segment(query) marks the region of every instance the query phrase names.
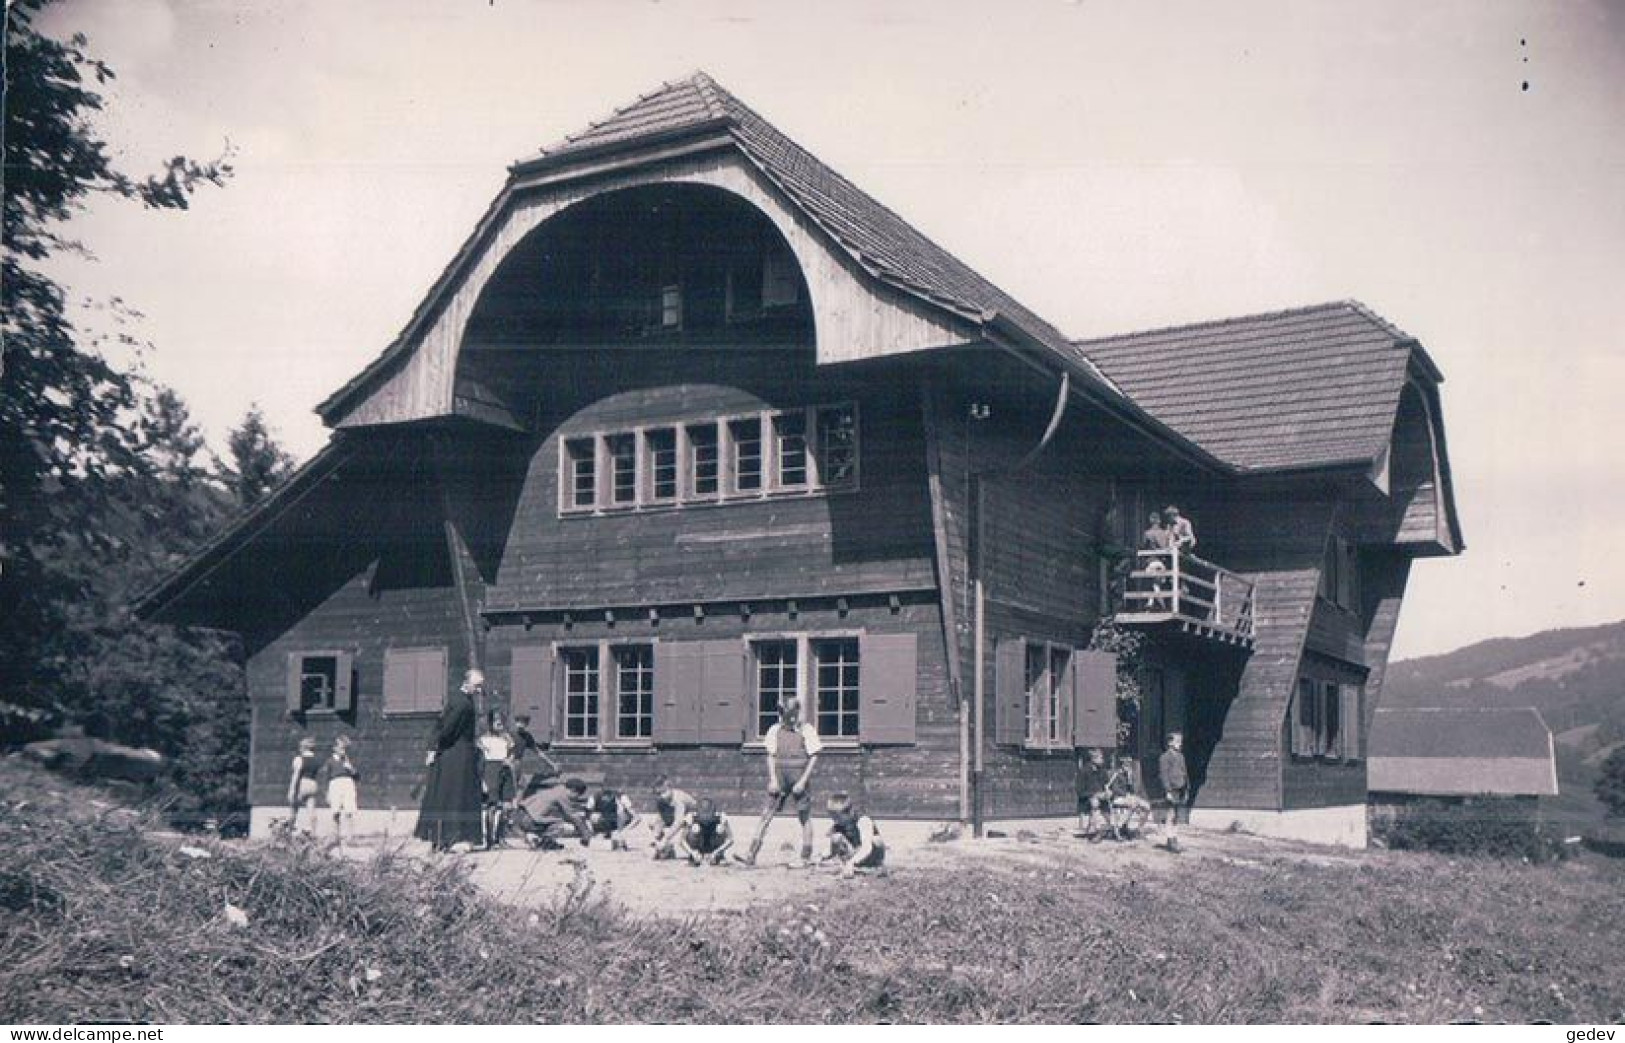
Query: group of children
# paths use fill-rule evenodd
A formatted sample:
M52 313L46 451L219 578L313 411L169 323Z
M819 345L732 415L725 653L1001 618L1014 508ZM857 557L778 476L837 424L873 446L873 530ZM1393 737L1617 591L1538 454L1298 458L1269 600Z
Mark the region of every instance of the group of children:
M1080 762L1077 780L1077 794L1079 821L1078 836L1097 842L1108 837L1121 841L1140 834L1151 821L1153 804L1138 792L1132 758L1116 757L1109 766L1102 751L1094 747ZM1177 853L1181 850L1178 838L1179 819L1188 803L1189 779L1181 733L1175 732L1168 735L1165 749L1158 759L1158 771L1164 796L1165 816L1162 826L1167 850Z
M486 848L500 846L516 834L533 847L554 849L572 836L585 847L595 837L608 838L612 850L629 850L631 834L644 822L626 793L604 785L591 794L583 779L561 777L559 768L541 749L522 716L508 729L499 710L487 713L484 732L476 741L481 755L482 829ZM772 819L793 805L802 830L800 854L791 866L807 866L813 863L813 843L811 781L822 746L815 729L802 718L799 700L790 696L780 706L780 719L764 736L768 778L763 812L746 853L734 853L734 826L712 799L695 797L663 777L655 786L651 846L655 860L684 860L696 866L735 863L754 866ZM310 832L316 832L318 799L324 786L338 844L354 832L357 772L348 736L340 735L327 759L318 758L314 738L302 738L293 762L288 791L290 831L299 829L301 812L308 810ZM838 863L845 876L882 867L886 849L875 821L844 793L835 793L825 804L831 820L824 863ZM521 769L534 755L538 765L520 785Z
M522 716L510 732L498 711L491 711L478 744L482 756L483 830L486 848L499 846L513 830L534 847L557 848L571 833L585 847L595 835L609 840L612 850L628 850L630 834L644 821L625 793L604 786L589 796L587 783L577 778L562 779L557 766L541 750ZM798 700L791 696L781 704L780 719L764 736L768 776L763 811L746 854L733 853L736 838L732 823L711 798L697 798L663 778L654 787L653 855L656 860L684 860L696 866L725 864L730 856L738 863L754 865L773 817L794 805L801 828L801 849L794 866L808 866L813 860L811 781L822 746L815 729L802 719ZM1131 758L1115 758L1110 766L1098 747L1081 759L1077 777L1078 835L1093 841L1138 835L1152 818L1152 803L1138 792ZM354 833L358 771L352 758L350 737L339 735L326 759L317 757L314 738L301 738L289 781L290 830L298 830L301 811L308 812L310 832L316 832L317 801L324 788L337 844ZM873 818L857 807L846 793L835 793L825 805L831 819L825 862L838 862L844 875L883 866L886 848ZM1157 764L1166 807L1163 828L1167 850L1179 852L1178 819L1188 802L1189 782L1181 734L1171 733ZM532 753L541 760L521 791L518 784L520 763Z
M815 729L801 718L799 701L791 696L780 706L780 719L764 736L768 779L763 813L745 854L733 851L737 838L732 822L711 798L698 798L662 777L653 788L654 819L650 844L655 860L683 860L694 866L755 863L772 819L793 804L803 833L800 852L792 867L813 865L813 845L811 779L822 747ZM542 765L526 783L524 796L503 809L503 823L493 839L499 842L504 828L510 826L536 847L557 847L573 835L584 847L596 836L608 838L613 850L629 850L629 836L644 820L625 793L604 786L591 796L582 779L560 779L556 766L542 754ZM882 868L886 849L875 821L844 793L835 793L825 802L831 821L824 863L837 863L845 876Z
M341 844L347 832L353 839L359 774L351 755L351 738L341 734L334 740L331 752L325 759L317 756L315 739L308 736L301 738L293 762L287 796L290 812L288 829L298 831L301 812L306 812L311 834L317 832L318 800L324 789L327 806L333 818L335 840Z

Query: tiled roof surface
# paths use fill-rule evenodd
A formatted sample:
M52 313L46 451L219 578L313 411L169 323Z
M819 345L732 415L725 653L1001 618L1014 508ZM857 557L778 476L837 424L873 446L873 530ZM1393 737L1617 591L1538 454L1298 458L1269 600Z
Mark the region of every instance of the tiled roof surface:
M1550 732L1538 711L1532 707L1477 708L1471 707L1441 707L1437 708L1378 708L1374 715L1370 745L1371 756L1404 757L1548 757Z
M1530 707L1508 708L1379 708L1374 714L1369 743L1369 788L1376 791L1446 795L1498 794L1503 795L1556 795L1557 787L1551 733L1537 709Z
M1414 340L1356 302L1344 301L1240 318L1076 342L1075 349L1085 354L1145 410L1219 459L1248 472L1374 461L1389 439Z
M1091 360L1072 349L1064 335L783 134L704 73L696 73L642 97L584 131L544 150L537 163L562 162L578 153L722 121L745 156L869 273L914 295L979 322L998 314L1100 384L1111 385Z

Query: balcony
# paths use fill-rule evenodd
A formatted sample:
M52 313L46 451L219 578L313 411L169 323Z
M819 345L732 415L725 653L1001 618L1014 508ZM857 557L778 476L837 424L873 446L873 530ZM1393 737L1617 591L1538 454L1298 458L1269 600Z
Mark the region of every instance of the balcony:
M1184 633L1251 650L1254 640L1253 623L1254 583L1196 555L1171 548L1138 551L1134 570L1129 573L1116 621L1129 626L1171 626Z

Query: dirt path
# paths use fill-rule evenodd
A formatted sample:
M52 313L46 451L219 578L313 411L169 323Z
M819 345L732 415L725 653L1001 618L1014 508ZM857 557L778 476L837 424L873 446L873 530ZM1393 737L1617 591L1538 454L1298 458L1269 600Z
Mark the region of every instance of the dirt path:
M880 888L907 886L910 879L955 865L981 863L1017 876L1054 877L1064 880L1171 873L1193 860L1217 860L1230 865L1265 868L1284 863L1330 865L1358 863L1363 853L1278 841L1238 834L1182 831L1182 853L1172 854L1150 840L1088 844L1060 828L1040 833L1024 832L1012 837L939 843L897 840L888 849L888 875L841 881L831 868L791 869L787 864L794 851L789 845L769 846L756 869L734 865L696 868L680 862L653 862L647 849L616 851L600 846L544 852L515 848L457 856L470 866L470 879L497 899L524 908L548 905L571 895L604 895L638 913L675 916L738 912L757 905L818 900L817 896L837 887ZM364 857L373 850L363 845L351 850L351 857Z

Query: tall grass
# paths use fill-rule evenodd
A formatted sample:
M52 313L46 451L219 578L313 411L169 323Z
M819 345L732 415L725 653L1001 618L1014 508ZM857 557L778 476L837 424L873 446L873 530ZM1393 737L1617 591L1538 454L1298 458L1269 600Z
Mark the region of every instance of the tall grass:
M530 912L498 904L472 886L459 863L382 854L364 865L335 859L313 844L232 845L153 836L151 817L92 805L89 794L10 763L0 765L0 1021L323 1022L1192 1022L1528 1020L1611 1021L1625 1012L1625 872L1598 858L1545 867L1384 854L1349 865L1169 859L1169 870L1087 875L1060 857L1034 863L961 859L929 874L905 864L888 879L863 879L814 906L800 901L684 921L635 916L600 896L584 871L557 902Z

